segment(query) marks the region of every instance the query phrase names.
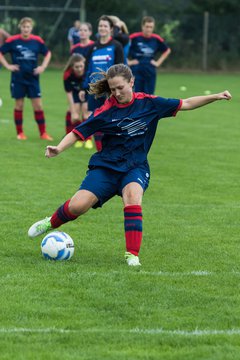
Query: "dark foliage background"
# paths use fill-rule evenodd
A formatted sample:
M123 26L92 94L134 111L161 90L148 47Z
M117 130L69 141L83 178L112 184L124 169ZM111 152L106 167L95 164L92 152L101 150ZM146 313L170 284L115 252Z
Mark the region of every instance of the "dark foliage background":
M113 14L118 16L126 22L130 32L139 31L142 15L149 15L154 16L156 20L156 32L160 34L172 48L172 54L163 66L168 68L201 69L203 62L203 35L204 13L209 11L209 22L207 62L208 69L223 70L236 70L240 68L239 62L240 46L240 2L236 0L190 0L157 0L153 1L143 0L131 0L127 1L117 0L110 0L106 2L94 0L85 0L85 12L86 20L92 23L95 35L97 20L102 14ZM74 20L80 18L83 14L80 9L84 1L78 0L60 0L56 1L50 0L31 0L31 4L26 0L19 1L15 0L1 0L0 5L0 25L13 34L18 32L17 23L23 16L31 16L35 21L34 33L38 34L43 37L53 53L53 59L57 64L65 61L69 54L69 47L67 39L67 33ZM64 8L67 2L69 6L65 13L53 10L57 8ZM60 15L62 19L54 32L55 24ZM39 8L32 11L32 7ZM6 6L11 7L6 10Z

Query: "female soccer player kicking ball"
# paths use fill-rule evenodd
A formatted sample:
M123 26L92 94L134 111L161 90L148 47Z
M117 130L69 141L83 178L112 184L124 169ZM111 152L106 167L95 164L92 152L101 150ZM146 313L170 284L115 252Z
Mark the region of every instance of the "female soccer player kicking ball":
M175 116L179 110L191 110L222 99L231 100L231 94L227 91L212 95L191 97L183 100L162 98L157 96L133 92L134 79L130 68L122 63L110 67L106 73L102 72L102 78L94 83L90 83L90 92L96 96L109 95L103 106L94 111L87 121L78 126L71 132L56 146L47 146L45 155L49 158L56 156L71 146L79 139L83 140L98 131L104 132L102 151L94 154L90 159L88 172L79 189L72 198L68 200L54 212L52 216L37 222L30 227L27 235L34 237L56 228L69 221L74 220L92 208L100 207L113 196L121 195L124 206L124 224L126 244L126 250L125 257L129 266L140 266L139 255L142 237L142 197L149 184L150 172L147 156L156 132L158 120L165 117Z

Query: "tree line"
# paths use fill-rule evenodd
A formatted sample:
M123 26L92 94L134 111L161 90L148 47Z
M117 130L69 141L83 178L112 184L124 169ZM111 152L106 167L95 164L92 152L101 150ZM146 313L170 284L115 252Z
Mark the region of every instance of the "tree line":
M153 1L143 0L131 0L122 2L122 0L110 0L104 2L93 0L58 0L58 2L51 0L31 1L31 11L28 11L29 1L22 0L20 5L18 0L5 0L0 7L0 25L13 34L18 32L17 26L19 19L25 16L31 16L35 21L35 32L44 38L47 44L53 51L53 59L57 62L64 62L70 53L67 38L67 31L72 25L74 20L84 15L85 19L92 23L95 34L97 19L103 14L111 14L116 15L126 22L129 32L139 31L142 15L149 15L154 16L156 20L156 32L162 36L172 49L172 55L164 66L174 68L186 68L201 69L202 63L204 13L208 12L209 18L207 51L208 55L208 69L218 69L223 70L238 69L240 46L240 25L239 21L240 9L240 2L236 0L157 0ZM65 11L60 11L65 7ZM14 9L17 5L18 9ZM54 11L57 7L58 11Z

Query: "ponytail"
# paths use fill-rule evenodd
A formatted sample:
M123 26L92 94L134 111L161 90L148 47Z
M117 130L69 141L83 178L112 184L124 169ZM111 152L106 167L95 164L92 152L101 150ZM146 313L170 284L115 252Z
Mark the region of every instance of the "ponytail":
M94 95L95 95L95 99L100 97L105 96L109 97L111 95L111 91L109 87L108 80L113 78L117 76L121 76L122 77L129 82L133 77L132 71L131 70L127 65L123 64L118 64L111 66L106 72L102 71L93 73L92 76L94 80L89 84L89 94Z

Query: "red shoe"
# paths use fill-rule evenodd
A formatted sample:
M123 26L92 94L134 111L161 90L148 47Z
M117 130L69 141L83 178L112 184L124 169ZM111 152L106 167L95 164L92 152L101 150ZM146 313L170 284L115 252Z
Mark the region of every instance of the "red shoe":
M44 133L40 135L40 138L44 140L53 141L53 139L50 135L45 132Z
M17 139L20 140L26 140L27 138L27 136L22 132L18 134L17 135Z

